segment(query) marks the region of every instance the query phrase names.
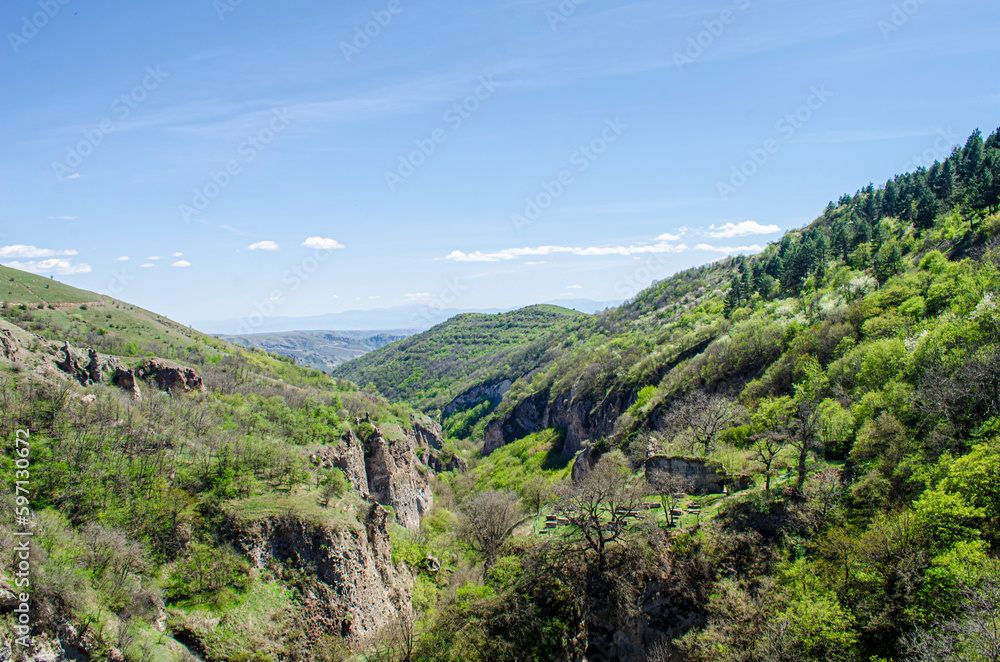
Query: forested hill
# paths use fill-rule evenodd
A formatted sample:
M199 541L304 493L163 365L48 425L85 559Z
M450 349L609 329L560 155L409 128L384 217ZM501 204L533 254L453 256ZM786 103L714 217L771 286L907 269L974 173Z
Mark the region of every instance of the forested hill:
M945 161L842 196L806 228L789 232L759 255L729 259L676 274L609 312L569 321L557 336L534 335L529 344L505 349L507 385L484 369L472 380L435 382L450 395L463 392L462 408L443 412L445 431L483 441L484 459L462 511L470 518L501 511L503 490L511 488L534 513L554 494L544 489L570 461L575 484L556 486L554 511L566 519L566 536L522 536L491 549L483 586L438 605L424 635L420 660L550 660L602 655L604 659L750 662L767 660L946 661L995 659L1000 601L1000 243L1000 132L984 139L978 131ZM692 465L726 477L737 492L690 499L680 529L668 520L669 537L657 538L661 514L633 527L615 519L631 507L639 478L660 475L665 510L676 491L691 491Z
M521 402L544 411L547 405L553 418L591 439L631 437L643 426L656 426L655 419L675 396L694 387L736 389L756 379L763 392L776 394L791 389L791 357L769 369L788 343L801 329L811 329L821 365L841 356L834 351L847 325L854 324L853 343L866 340L862 326L877 306L886 311L882 336L901 335L956 304L948 284L915 284L945 277L926 266L943 256L951 274L975 268L997 232L994 214L1000 192L1000 136L996 131L986 139L978 131L941 163L894 177L881 186L868 185L829 204L817 220L805 228L789 232L759 255L729 259L682 272L657 283L617 308L588 317L571 318L550 333L541 325L528 332L509 333L496 345L496 329L486 329L488 341L466 321L440 327L341 366L337 374L379 387L428 411L442 409L446 428L481 437L490 421L501 427L505 442L536 430L512 423ZM558 411L559 403L576 404L578 412Z
M469 313L456 316L420 334L377 350L339 366L331 374L363 385L372 384L391 399L401 399L427 410L445 409L452 400L472 385L518 378L537 357L538 348L544 347L586 318L585 314L555 305L543 304L496 314Z

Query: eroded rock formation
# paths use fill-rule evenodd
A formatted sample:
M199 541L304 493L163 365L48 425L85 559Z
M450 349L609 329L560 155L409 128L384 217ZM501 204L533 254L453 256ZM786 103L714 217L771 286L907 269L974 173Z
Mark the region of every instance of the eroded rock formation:
M226 534L257 568L270 568L280 572L282 567L296 570L308 623L316 636L333 633L355 641L365 639L396 619L400 613L408 616L411 609L412 577L404 567L392 566L391 543L387 527L388 513L380 504L371 504L362 526L346 524L316 524L293 517L271 518L247 523L231 521L226 524Z

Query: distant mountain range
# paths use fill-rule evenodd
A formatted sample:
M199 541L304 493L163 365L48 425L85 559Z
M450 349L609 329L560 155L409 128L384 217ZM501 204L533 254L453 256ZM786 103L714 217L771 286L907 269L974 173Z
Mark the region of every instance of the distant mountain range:
M221 335L223 339L243 347L257 347L266 351L295 358L297 364L328 371L345 362L396 341L404 339L419 332L413 329L391 329L382 331L302 331L266 334L234 335Z
M462 313L480 313L493 314L514 310L519 307L479 309L436 309L427 305L411 304L402 306L368 310L359 310L305 317L258 317L252 320L240 319L197 321L191 323L192 327L208 334L241 336L306 331L330 331L344 329L390 333L386 330L403 330L422 331ZM596 301L588 299L566 299L543 302L590 314L619 305L622 301ZM340 335L346 332L336 331Z

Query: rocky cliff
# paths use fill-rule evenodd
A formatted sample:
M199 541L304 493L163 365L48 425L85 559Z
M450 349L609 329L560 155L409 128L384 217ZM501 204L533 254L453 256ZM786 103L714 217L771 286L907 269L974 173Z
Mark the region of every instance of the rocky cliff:
M608 436L614 432L616 422L634 397L631 393L614 394L602 401L587 399L575 399L571 393L559 394L552 399L548 390L537 393L512 406L487 425L484 435L484 453L489 453L520 438L550 427L566 427L566 436L562 450L563 455L572 456L584 448L584 442Z
M334 446L324 446L311 457L313 464L326 468L337 467L341 469L351 486L363 496L393 509L400 524L413 531L419 527L421 517L430 510L433 504L433 495L427 474L434 466L443 467L433 446L441 447L439 431L428 425L415 425L413 434L407 433L400 439L388 439L377 426L371 425L372 431L365 442L351 432ZM454 463L464 465L463 461Z
M62 347L52 346L55 366L84 386L105 382L109 382L122 388L136 400L141 399L140 380L148 380L161 390L171 393L187 393L197 391L202 392L207 391L201 377L190 367L161 359L152 359L135 368L128 368L120 357L101 355L92 348L85 351L74 348L67 340Z
M225 527L225 535L259 569L268 568L282 576L294 577L303 599L303 606L312 635L336 634L350 641L363 641L397 619L399 615L410 617L412 577L403 565L397 567L392 564L390 539L387 526L389 512L379 504L372 504L360 526L323 524L305 521L291 516L244 522L229 520Z

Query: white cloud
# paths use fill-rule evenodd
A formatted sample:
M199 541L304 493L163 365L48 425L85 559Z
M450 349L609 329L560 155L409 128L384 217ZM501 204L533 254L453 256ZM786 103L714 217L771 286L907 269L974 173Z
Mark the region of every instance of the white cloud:
M560 246L549 246L514 248L493 252L483 252L465 253L456 249L444 258L462 262L494 262L518 259L527 256L535 256L557 254L561 253L579 256L596 256L617 255L626 256L638 254L671 253L679 253L690 249L684 244L675 244L667 242L659 242L653 245L601 247L589 247L585 248Z
M736 224L729 222L717 227L713 224L705 235L715 238L729 238L741 236L770 234L780 231L780 227L776 225L762 225L754 221L748 220Z
M116 261L128 261L130 258L127 256L121 256L117 258L116 257Z
M665 241L670 242L679 241L682 236L668 233L664 233L656 237L657 241Z
M75 173L73 174L68 176L67 179L76 179L81 178L81 175L79 173Z
M328 250L344 248L344 245L334 239L330 238L318 237L310 237L303 241L302 246L317 249L326 249Z
M334 294L332 295L331 295L333 299L339 299L339 295Z
M184 254L181 252L175 252L174 254L173 252L173 257L182 257Z
M698 250L717 252L726 254L747 253L758 253L764 249L759 245L754 245L734 247L724 246L718 247L705 244L699 244L694 247Z
M145 268L151 268L155 266L153 263L144 263L140 265L140 267Z
M45 274L68 275L87 273L91 272L91 268L87 263L74 264L69 260L65 259L53 258L48 260L21 262L17 261L5 262L5 266L37 274Z
M0 247L0 259L7 258L34 258L77 255L78 251L70 249L66 250L43 249L29 245L11 245Z
M260 250L275 251L280 250L280 246L273 241L266 240L258 242L252 244L247 247L250 250Z
M582 286L580 285L571 285L566 288L567 289L582 289Z
M525 263L525 265L540 265L547 264L547 261L530 261Z
M169 265L172 267L182 268L191 266L190 262L186 260L179 260Z
M148 255L147 260L155 261L160 260L163 258L160 256L149 256Z
M375 295L371 295L373 296L369 296L368 299L373 300L381 299L381 296Z
M405 293L404 296L405 298L413 300L425 299L430 297L430 294L425 292L419 292L417 293Z

